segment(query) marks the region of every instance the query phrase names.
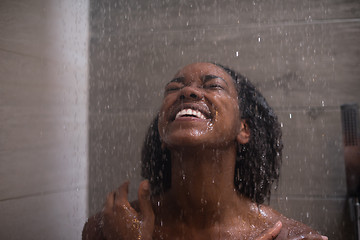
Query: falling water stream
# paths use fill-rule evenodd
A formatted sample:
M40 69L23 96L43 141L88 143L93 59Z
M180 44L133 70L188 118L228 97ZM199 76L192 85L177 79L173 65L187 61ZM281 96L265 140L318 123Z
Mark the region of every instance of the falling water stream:
M126 180L130 181L129 200L137 200L137 189L141 179L141 149L147 129L158 111L163 98L165 84L169 82L180 68L194 62L216 62L236 70L249 78L265 97L278 116L283 134L284 151L278 187L272 191L269 205L289 217L305 223L331 239L355 239L355 213L349 204L345 169L341 111L340 106L344 104L360 104L360 57L359 53L360 31L360 1L323 0L315 1L276 0L272 1L166 0L143 1L139 0L72 1L66 0L56 3L40 3L29 4L19 0L0 2L0 59L1 63L0 112L0 215L4 216L0 229L0 239L20 239L30 235L37 238L68 239L79 238L85 218L101 210L107 194Z

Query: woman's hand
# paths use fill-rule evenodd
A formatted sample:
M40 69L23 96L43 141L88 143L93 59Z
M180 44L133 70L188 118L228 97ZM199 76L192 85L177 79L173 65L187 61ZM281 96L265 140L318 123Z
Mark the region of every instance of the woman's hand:
M266 230L258 237L257 236L256 240L272 240L276 238L279 234L281 230L282 226L282 225L281 221L278 221L273 227Z
M154 229L154 220L155 218L150 199L150 188L148 180L143 180L140 184L138 192L138 198L140 213L133 209L128 201L128 188L129 182L122 184L116 191L109 193L103 210L103 234L107 240L123 239L130 240L151 240Z
M282 237L286 237L284 238L288 239L286 236L281 236L279 235L281 231L282 227L282 225L281 221L278 221L273 227L266 230L258 237L257 236L256 240L273 240L280 236L281 239L285 239ZM328 240L329 239L325 236L321 236L317 234L304 234L306 235L297 236L290 239L293 240L320 240L320 239L324 240Z

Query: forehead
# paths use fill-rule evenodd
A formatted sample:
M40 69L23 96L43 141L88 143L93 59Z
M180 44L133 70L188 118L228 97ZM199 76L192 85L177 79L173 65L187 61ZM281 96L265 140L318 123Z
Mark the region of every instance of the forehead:
M193 78L205 75L215 75L223 78L224 80L232 82L231 76L225 72L222 68L210 63L194 63L184 67L175 74L175 77L178 77Z

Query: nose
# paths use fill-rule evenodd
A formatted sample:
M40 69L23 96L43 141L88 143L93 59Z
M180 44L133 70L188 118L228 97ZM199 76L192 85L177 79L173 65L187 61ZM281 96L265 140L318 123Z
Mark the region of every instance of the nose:
M180 96L180 100L190 99L191 100L199 100L203 98L203 95L202 91L198 88L194 86L186 86L181 89Z

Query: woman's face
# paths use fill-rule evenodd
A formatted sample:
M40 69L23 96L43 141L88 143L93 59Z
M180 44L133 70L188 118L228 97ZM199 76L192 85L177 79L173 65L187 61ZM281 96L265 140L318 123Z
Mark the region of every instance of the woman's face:
M191 146L218 147L225 146L236 141L236 138L240 131L240 117L237 93L232 78L221 68L213 64L207 63L196 63L187 66L180 70L170 82L166 85L163 101L159 115L159 132L161 137L162 143L169 148Z

